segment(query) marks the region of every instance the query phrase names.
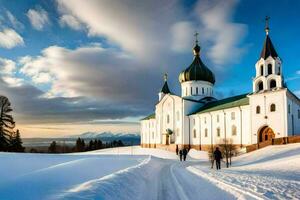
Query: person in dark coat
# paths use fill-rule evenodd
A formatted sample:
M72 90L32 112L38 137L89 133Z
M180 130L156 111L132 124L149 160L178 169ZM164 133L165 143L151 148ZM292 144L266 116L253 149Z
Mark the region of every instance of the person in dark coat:
M186 161L186 157L188 152L186 148L185 148L181 151L183 151L183 160Z
M179 155L180 161L182 161L183 151L181 148L179 151Z
M216 147L216 150L214 152L214 158L216 162L216 166L217 170L220 170L221 168L221 164L220 163L222 158L222 154L218 147Z
M178 145L176 145L176 154L177 156L179 152Z

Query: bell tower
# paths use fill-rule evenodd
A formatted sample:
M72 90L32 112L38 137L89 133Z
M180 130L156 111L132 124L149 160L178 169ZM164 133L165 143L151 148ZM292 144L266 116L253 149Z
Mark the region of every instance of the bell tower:
M269 33L270 32L269 25L269 21L270 17L267 16L265 19L265 28L266 36L263 47L261 52L260 57L255 66L256 70L256 75L253 81L253 93L259 93L259 92L275 90L283 87L282 64L282 63L272 43Z

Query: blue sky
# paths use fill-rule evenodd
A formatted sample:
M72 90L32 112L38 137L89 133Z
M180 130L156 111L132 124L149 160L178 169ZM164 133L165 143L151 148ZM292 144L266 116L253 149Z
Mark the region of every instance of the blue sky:
M193 56L191 50L194 44L194 32L198 30L202 59L216 75L216 89L218 98L250 92L252 88L252 78L255 74L254 66L259 56L265 36L264 27L264 16L270 15L270 36L277 51L283 62L283 71L288 87L300 97L300 79L299 40L300 2L295 0L277 1L239 1L235 0L223 1L214 0L182 1L171 0L157 1L98 1L94 0L84 1L75 0L37 1L0 1L0 61L1 93L9 97L13 105L17 125L26 137L51 137L88 131L139 132L138 119L152 112L157 99L157 93L162 85L162 76L166 71L169 75L169 86L174 93L181 94L177 75L191 63Z

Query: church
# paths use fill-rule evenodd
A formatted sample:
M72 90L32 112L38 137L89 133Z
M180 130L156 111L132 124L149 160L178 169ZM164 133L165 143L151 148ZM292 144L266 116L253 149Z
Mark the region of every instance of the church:
M265 39L261 53L255 65L255 76L252 82L252 92L219 100L214 97L214 90L215 78L214 74L203 62L200 55L201 50L196 37L196 43L193 49L194 58L191 64L179 74L179 81L181 85L181 95L176 95L170 91L167 81L167 76L165 75L163 86L158 95L158 101L155 106L155 113L152 114L141 120L141 146L148 148L162 148L173 150L176 148L193 148L199 150L207 150L213 146L224 143L225 141L242 148L274 139L300 134L300 101L298 97L289 90L285 84L282 72L282 62L273 45L269 33L269 28L266 24L266 34Z

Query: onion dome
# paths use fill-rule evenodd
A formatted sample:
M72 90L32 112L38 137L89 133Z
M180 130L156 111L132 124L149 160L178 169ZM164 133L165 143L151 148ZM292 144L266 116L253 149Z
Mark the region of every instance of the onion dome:
M166 94L167 94L171 93L168 86L167 81L167 74L165 74L164 77L164 84L160 92Z
M215 83L215 78L214 74L210 70L202 61L200 57L200 46L198 45L198 41L196 38L196 44L194 48L193 49L194 55L194 59L191 65L186 69L180 73L179 78L179 80L182 84L182 82L191 81L205 81L209 82L213 84Z

